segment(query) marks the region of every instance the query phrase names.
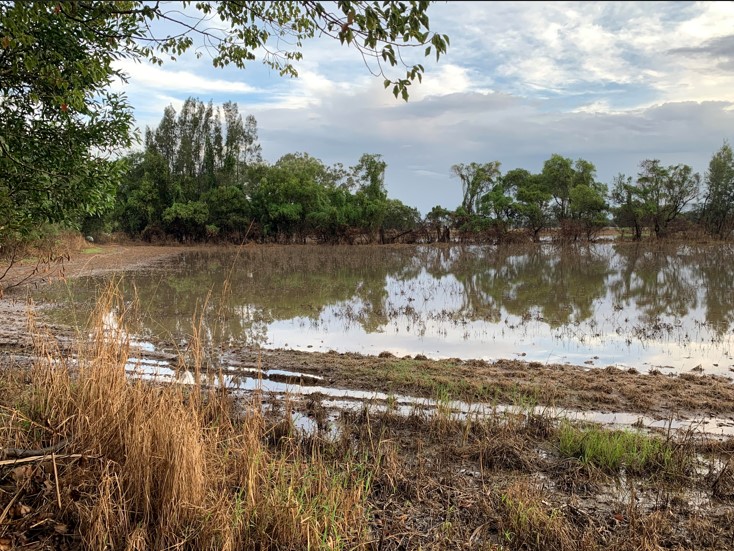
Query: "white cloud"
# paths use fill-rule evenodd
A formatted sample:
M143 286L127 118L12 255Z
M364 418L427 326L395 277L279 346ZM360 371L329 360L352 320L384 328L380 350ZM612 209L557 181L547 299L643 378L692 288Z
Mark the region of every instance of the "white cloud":
M734 34L734 2L677 3L585 2L450 2L430 6L431 29L450 36L452 46L439 63L433 58L413 59L422 52L408 51L407 58L424 63L426 70L422 84L413 84L407 105L382 87L382 78L371 76L358 52L327 39L305 42L298 79L279 78L255 63L242 73L229 69L218 72L189 56L161 67L126 63L121 66L132 76L128 91L140 122L156 124L165 106L195 94L238 101L241 112L257 116L264 156L272 161L287 152L305 151L329 163L355 164L362 153L383 153L388 164L387 183L390 194L426 213L435 203L454 208L460 201L460 187L449 176L450 165L460 162L500 160L504 171L520 166L536 172L553 152L596 163L601 181L609 182L618 171L634 174L641 159L653 157L669 164L686 163L703 173L711 156L734 129L734 54L724 60L728 42L715 42Z
M245 94L257 92L256 88L244 82L212 78L185 70L169 69L169 64L160 66L145 62L140 63L130 60L122 60L117 62L116 67L128 75L131 82L135 86L155 90L164 90L170 93L183 92L188 94L195 93L222 93ZM172 63L171 67L181 67Z

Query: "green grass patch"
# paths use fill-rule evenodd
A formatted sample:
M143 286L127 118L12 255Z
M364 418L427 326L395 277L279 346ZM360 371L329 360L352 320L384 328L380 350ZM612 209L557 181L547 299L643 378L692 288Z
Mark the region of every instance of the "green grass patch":
M80 251L84 254L99 254L104 252L102 248L98 247L88 247L90 248L85 248Z
M642 474L671 470L674 466L674 449L670 442L656 437L629 430L607 430L597 427L580 428L569 422L562 422L558 433L560 454L565 457L576 458L583 462L597 467L608 473L617 473L624 468L629 474Z

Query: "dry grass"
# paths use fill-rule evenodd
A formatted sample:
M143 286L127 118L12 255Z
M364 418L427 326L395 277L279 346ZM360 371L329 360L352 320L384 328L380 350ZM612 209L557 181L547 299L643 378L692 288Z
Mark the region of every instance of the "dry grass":
M31 327L38 359L30 372L0 378L6 406L0 411L0 435L3 449L39 450L23 463L0 462L0 550L13 548L143 550L154 549L294 550L309 549L400 549L591 550L732 549L732 507L693 510L684 492L694 490L730 504L734 485L730 462L732 443L697 444L692 434L663 438L568 424L536 412L534 398L516 394L514 410L485 415L457 415L446 387L436 390L436 408L400 415L393 407L376 414L367 406L357 413L343 412L336 437L299 432L291 414L299 405L288 400L270 409L259 392L235 400L226 390L155 382L129 377L124 369L129 356L124 321L135 310L112 289L100 299L92 324L93 336L70 356L56 349L53 338ZM200 338L181 359L181 365L197 374L204 367L206 351ZM695 458L703 453L712 456L710 473L695 474ZM194 320L191 334L200 333L200 325ZM311 403L310 410L319 412L321 404Z
M98 304L94 337L91 344L77 351L76 360L62 360L51 339L37 334L36 343L40 359L33 369L30 382L15 415L28 421L5 423L4 441L28 448L65 443L55 480L43 479L61 489L57 500L30 496L21 486L17 499L28 505L34 514L20 515L28 522L48 517L80 535L84 549L342 549L365 541L366 496L370 475L361 463L350 457L323 458L291 445L268 446L270 427L257 400L237 412L226 393L179 385L160 385L126 376L127 346L123 325L112 329L108 323L110 311L125 319L121 303L112 291ZM40 457L28 474L28 488L46 467L47 460Z

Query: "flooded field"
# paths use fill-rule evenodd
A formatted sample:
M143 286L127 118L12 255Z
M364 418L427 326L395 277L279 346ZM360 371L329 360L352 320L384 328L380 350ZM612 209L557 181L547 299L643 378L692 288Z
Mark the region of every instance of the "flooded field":
M3 509L12 513L17 537L70 538L66 526L86 528L88 505L60 509L58 499L108 499L109 472L128 489L107 510L123 512L137 487L143 497L165 495L137 481L186 479L182 492L197 484L206 491L173 499L172 519L187 498L220 531L201 529L194 535L239 542L253 534L251 519L263 519L265 539L277 546L272 526L295 526L299 543L282 547L305 548L325 534L337 534L329 548L431 549L734 550L734 387L732 381L732 247L650 247L607 243L576 248L402 247L264 247L162 251L155 264L130 263L146 254L146 247L106 248L92 258L79 255L70 262L98 275L70 279L35 291L39 316L25 314L25 302L11 297L0 304L7 322L0 332L0 366L5 361L2 425L12 462L51 449L51 469L7 470ZM14 409L18 396L28 396L30 414ZM46 425L54 439L33 437ZM13 501L24 492L23 509L13 509ZM183 537L190 539L192 522L187 518ZM150 510L167 511L159 498ZM118 526L120 515L104 514Z
M562 248L549 245L505 248L472 246L330 247L305 246L244 248L237 250L188 252L147 269L126 274L120 282L122 293L135 315L127 317L137 338L184 346L194 333L216 348L257 347L372 354L421 355L431 358L486 359L514 358L545 363L567 363L597 367L633 367L643 372L655 369L681 373L693 370L724 375L734 368L734 249L729 245L673 246L606 243ZM37 299L57 305L50 314L60 322L83 324L101 291L120 276L106 275L72 280L41 289Z

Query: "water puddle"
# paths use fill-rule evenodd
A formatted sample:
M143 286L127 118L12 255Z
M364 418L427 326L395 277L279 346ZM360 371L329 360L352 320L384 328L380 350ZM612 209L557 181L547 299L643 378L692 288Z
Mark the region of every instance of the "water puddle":
M230 366L221 368L218 373L202 374L201 384L219 388L223 387L234 393L250 393L256 390L280 398L287 396L316 398L322 407L329 411L359 411L367 406L374 412L389 412L406 416L419 412L431 414L437 411L456 419L483 419L499 414L522 415L535 415L596 423L611 427L666 431L692 431L696 433L723 437L734 436L734 420L713 417L690 419L659 419L643 415L620 412L584 411L538 406L532 408L508 405L474 403L452 400L446 401L379 392L335 388L318 385L322 378L309 374L277 369L265 370ZM191 372L177 370L165 361L142 358L130 358L126 365L127 372L134 377L140 377L157 381L192 385L196 382ZM300 419L299 424L313 426L311 422Z

